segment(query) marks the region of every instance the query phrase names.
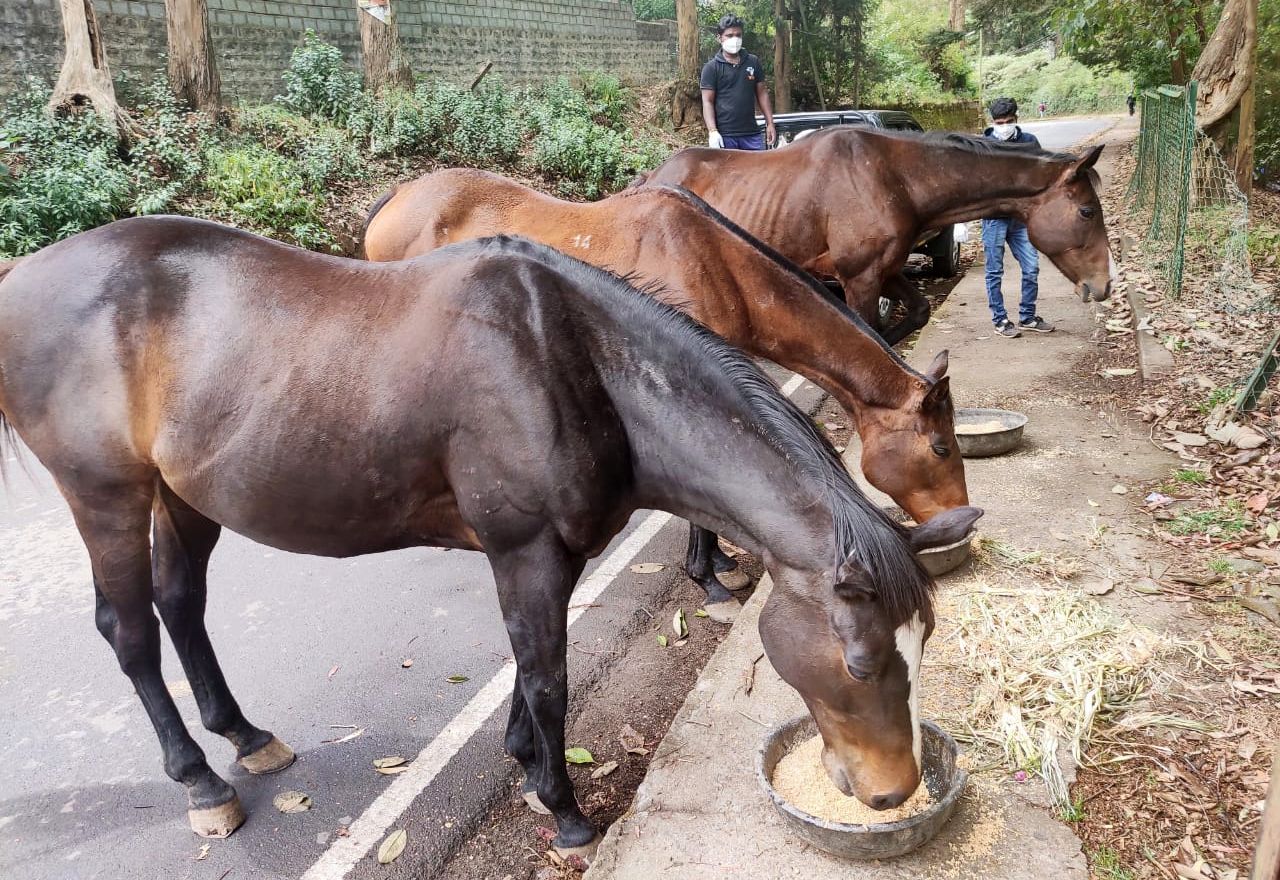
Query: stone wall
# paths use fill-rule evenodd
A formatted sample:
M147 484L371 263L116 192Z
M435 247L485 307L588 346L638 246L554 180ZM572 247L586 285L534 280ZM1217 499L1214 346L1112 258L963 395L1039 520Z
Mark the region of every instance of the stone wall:
M588 69L612 70L637 81L666 80L675 74L675 31L673 22L637 22L630 0L510 0L450 3L433 0L400 0L396 6L402 40L416 74L466 81L487 61L494 61L494 71L511 81L527 82ZM256 0L208 0L212 36L226 100L266 101L283 89L280 75L307 27L341 47L353 65L360 61L356 0L296 0L287 3ZM12 94L28 73L55 80L62 53L62 33L57 0L0 0L0 95ZM166 38L163 0L94 0L113 72L145 77L163 67Z

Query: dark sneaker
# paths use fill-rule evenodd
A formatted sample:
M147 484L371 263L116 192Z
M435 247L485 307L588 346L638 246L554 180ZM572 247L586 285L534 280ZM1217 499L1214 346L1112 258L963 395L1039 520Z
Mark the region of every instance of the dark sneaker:
M995 324L995 333L1003 337L1010 338L1016 338L1021 335L1019 329L1009 320L1007 319L999 323Z
M1020 321L1018 325L1021 329L1036 332L1047 333L1054 332L1055 326L1038 316L1036 316L1031 319Z

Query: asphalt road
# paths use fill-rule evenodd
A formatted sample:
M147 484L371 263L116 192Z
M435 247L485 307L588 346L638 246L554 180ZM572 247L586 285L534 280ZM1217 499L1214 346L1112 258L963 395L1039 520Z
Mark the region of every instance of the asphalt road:
M1114 121L1114 117L1075 117L1058 120L1050 119L1039 121L1034 117L1034 105L1023 110L1020 123L1023 128L1036 136L1044 148L1052 150L1064 150L1100 131Z
M453 723L502 670L509 653L488 565L482 554L425 548L340 561L279 552L225 531L210 566L209 630L232 689L247 716L291 745L300 757L292 768L271 777L251 777L235 768L231 745L201 728L194 699L166 639L164 671L190 729L216 769L236 786L250 820L227 841L212 841L207 858L197 861L203 842L187 829L185 791L163 774L156 737L128 681L93 625L91 580L86 554L63 501L33 457L23 452L30 478L9 460L9 487L0 491L0 812L0 876L36 880L106 878L211 878L341 876L331 864L313 869L343 826L351 825L399 777L377 775L370 762L385 755L415 756L445 731L461 740L447 749L440 773L405 799L404 814L433 817L426 839L414 840L421 874L455 847L507 787L511 766L500 754L506 703L467 726ZM573 626L570 638L598 653L571 653L571 681L580 689L600 673L604 656L641 630L640 605L661 602L679 575L685 536L684 522L671 519L621 564L621 573ZM271 806L274 795L291 788L311 794L315 807L304 814L282 815ZM628 562L667 562L661 574L633 574ZM807 383L795 386L801 405L816 406L817 390ZM613 546L624 542L648 512L639 512ZM351 875L382 870L366 858ZM451 674L469 677L458 685L445 681Z

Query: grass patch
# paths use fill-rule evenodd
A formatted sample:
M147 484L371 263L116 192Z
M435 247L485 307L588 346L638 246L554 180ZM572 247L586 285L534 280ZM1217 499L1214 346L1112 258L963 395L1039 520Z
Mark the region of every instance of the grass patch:
M1227 539L1240 536L1249 529L1249 522L1240 503L1232 500L1221 507L1197 511L1183 511L1165 525L1171 534L1182 536L1199 534L1212 538L1222 538Z
M1135 880L1135 875L1133 871L1121 863L1119 855L1112 849L1104 846L1095 851L1091 860L1093 871L1100 880Z
M1073 824L1083 821L1085 817L1084 803L1082 798L1075 798L1071 802L1060 807L1058 811L1059 817L1064 821Z
M1234 571L1230 562L1224 559L1214 559L1209 562L1208 567L1212 572L1220 574L1229 574Z
M1200 485L1205 484L1208 479L1207 474L1201 471L1193 469L1178 469L1173 472L1173 478L1177 483Z

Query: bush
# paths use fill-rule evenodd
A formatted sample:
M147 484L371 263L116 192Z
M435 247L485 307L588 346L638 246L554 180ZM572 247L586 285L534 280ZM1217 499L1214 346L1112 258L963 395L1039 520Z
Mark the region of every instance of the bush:
M307 29L301 46L295 48L291 56L290 67L282 75L286 88L285 94L276 97L276 101L300 113L317 116L341 124L364 102L360 75L347 66L339 48L325 42L311 29Z
M301 170L295 162L254 142L237 147L214 146L205 153L205 184L217 212L226 214L237 224L269 236L290 240L306 248L336 250L336 242L322 224L319 199L306 188Z
M239 132L296 161L309 187L316 191L343 181L362 179L368 175L356 145L345 131L319 120L313 121L276 104L240 108L237 114L237 127Z
M46 109L50 94L48 85L29 79L26 89L7 103L0 121L0 150L6 157L8 172L0 176L0 257L20 256L66 237L131 214L155 213L169 208L178 195L193 186L201 168L198 150L194 145L205 132L202 122L188 120L160 85L146 86L133 116L142 130L126 156L98 116L90 112L53 116Z
M1036 105L1043 100L1051 114L1083 113L1099 111L1123 112L1125 98L1133 88L1132 76L1105 68L1090 68L1063 54L1051 60L1041 50L1019 56L994 55L987 58L985 71L986 89L989 96L1009 96L1017 100L1024 115L1029 119L1035 112Z

